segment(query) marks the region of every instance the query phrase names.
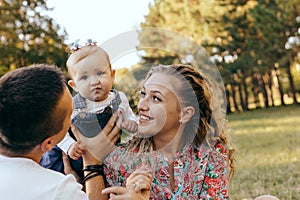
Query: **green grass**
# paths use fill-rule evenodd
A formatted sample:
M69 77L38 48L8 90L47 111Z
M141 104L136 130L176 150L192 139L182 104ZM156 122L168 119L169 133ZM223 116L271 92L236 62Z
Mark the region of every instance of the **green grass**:
M227 115L228 121L228 132L236 149L236 163L235 174L230 187L231 200L248 200L255 199L258 195L269 194L276 196L280 199L286 200L291 199L300 200L300 106L287 106L285 107L277 107Z

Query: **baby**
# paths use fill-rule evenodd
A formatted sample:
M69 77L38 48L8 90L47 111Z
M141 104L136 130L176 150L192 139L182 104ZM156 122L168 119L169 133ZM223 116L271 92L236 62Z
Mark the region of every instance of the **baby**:
M85 47L76 48L67 61L67 67L71 80L68 81L68 85L75 91L79 93L73 97L74 105L72 116L72 122L83 135L87 137L95 137L105 126L112 115L116 110L120 110L124 120L121 125L121 128L127 132L131 133L135 133L137 129L136 117L130 107L127 99L124 93L116 90L112 89L116 71L111 68L110 60L108 54L94 42L89 40ZM76 160L80 158L85 148L84 144L75 141L68 133L65 138L57 145L60 149L66 153L74 160ZM44 153L41 163L43 166L43 160L45 161L47 156Z
M94 42L88 41L87 45L73 52L67 61L67 66L68 72L71 78L68 82L68 85L75 91L79 93L74 96L74 110L72 116L72 123L78 128L81 133L87 137L94 137L102 130L110 118L113 112L119 109L123 116L124 121L120 127L128 132L133 133L137 131L137 127L136 118L129 105L129 103L124 93L112 89L116 71L111 68L110 60L108 54ZM64 147L64 142L66 145L66 140L71 140L67 136L59 145L63 150L67 150L68 155L74 159L78 158L78 153L81 157L80 153L75 142L69 143Z

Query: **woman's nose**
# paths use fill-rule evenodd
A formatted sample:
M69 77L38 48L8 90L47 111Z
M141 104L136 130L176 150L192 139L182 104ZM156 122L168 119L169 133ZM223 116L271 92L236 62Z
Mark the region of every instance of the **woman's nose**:
M148 98L143 97L145 98L140 98L137 106L138 110L148 110L149 108L149 103L147 99Z

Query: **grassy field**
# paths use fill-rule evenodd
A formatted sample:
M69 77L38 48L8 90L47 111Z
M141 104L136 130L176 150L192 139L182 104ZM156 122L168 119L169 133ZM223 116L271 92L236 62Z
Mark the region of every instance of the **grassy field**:
M270 194L276 196L282 200L287 200L291 199L296 200L300 200L300 106L287 106L285 107L277 107L227 115L228 121L228 132L236 149L236 169L234 177L231 184L230 192L232 200L250 200L262 194Z

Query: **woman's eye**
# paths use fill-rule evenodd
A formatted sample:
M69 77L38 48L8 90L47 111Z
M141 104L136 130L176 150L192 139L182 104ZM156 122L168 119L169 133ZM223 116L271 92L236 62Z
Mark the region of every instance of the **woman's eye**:
M140 91L140 97L145 97L146 95L146 93L142 91Z
M154 96L152 97L154 101L163 101L161 99L156 96Z
M96 75L100 76L104 74L102 71L100 71L96 73L98 74Z

